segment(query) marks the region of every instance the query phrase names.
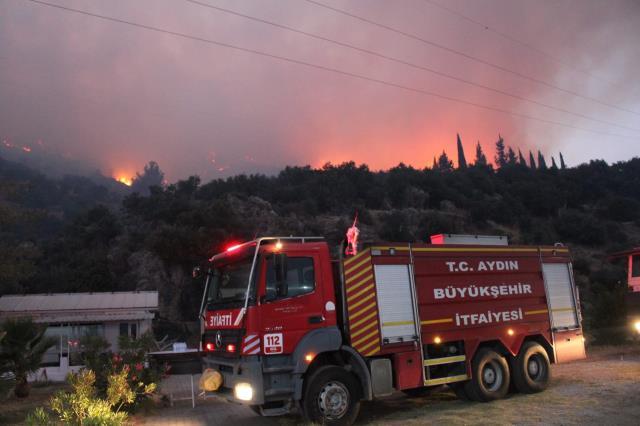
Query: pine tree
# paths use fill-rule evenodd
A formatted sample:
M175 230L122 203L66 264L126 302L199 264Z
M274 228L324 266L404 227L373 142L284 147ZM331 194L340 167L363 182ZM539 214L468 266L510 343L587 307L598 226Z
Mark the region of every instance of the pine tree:
M525 159L520 149L518 149L518 153L519 163L520 165L527 166L526 160Z
M433 159L432 170L438 170L438 164L436 160L436 159L435 155Z
M458 162L458 168L461 169L465 169L467 168L467 164L462 144L459 134L457 134L457 140Z
M476 150L475 165L482 166L487 166L487 160L485 154L484 154L481 146L479 140L477 143Z
M507 151L507 164L512 166L517 164L517 159L516 155L514 151L510 146Z
M540 151L538 149L538 168L541 170L546 170L547 168L546 162L544 157Z
M553 170L557 170L558 168L554 157L552 156L551 158L552 162L551 169Z
M560 161L560 167L563 171L564 170L566 169L566 165L562 154L560 151L559 155Z
M505 148L504 139L499 134L499 138L496 144L496 152L495 161L496 165L500 168L504 167L507 163L507 158L505 154Z
M438 170L442 171L443 172L448 172L453 170L453 163L448 157L445 151L443 150L442 154L439 156L438 161Z

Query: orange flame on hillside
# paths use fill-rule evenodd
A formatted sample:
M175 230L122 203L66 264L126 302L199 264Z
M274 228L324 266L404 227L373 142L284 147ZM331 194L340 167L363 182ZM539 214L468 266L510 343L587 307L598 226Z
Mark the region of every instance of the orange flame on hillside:
M125 185L130 186L132 185L132 178L127 176L123 174L120 174L120 175L113 176L115 180Z

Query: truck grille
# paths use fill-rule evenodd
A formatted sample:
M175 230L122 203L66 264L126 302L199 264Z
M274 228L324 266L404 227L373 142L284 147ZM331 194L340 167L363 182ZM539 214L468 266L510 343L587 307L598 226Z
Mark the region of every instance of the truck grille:
M207 330L203 336L203 347L206 352L218 355L232 357L238 357L241 353L242 336L246 333L244 329L235 329L233 330Z

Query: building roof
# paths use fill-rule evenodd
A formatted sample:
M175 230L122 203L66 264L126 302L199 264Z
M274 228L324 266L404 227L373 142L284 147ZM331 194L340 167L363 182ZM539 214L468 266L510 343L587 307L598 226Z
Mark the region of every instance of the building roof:
M64 293L21 295L5 295L0 297L0 313L36 313L58 311L89 311L116 310L120 309L127 310L143 310L154 311L158 309L158 291L136 291L134 292L109 292L87 293Z
M608 257L611 260L616 258L625 257L629 256L630 255L640 254L640 247L636 247L627 250L610 254Z

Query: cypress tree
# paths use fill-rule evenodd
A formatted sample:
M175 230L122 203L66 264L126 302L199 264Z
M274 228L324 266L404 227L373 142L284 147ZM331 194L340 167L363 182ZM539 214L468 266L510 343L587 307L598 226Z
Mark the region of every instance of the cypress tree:
M563 171L564 170L566 169L566 165L562 154L560 151L559 155L560 161L560 167Z
M467 168L467 164L462 144L459 134L457 134L457 140L458 162L458 168L461 169L465 169Z
M520 149L518 149L518 153L519 163L520 165L527 166L526 160L525 159Z
M436 159L435 155L433 159L432 170L437 170L438 168L438 164L436 160Z
M546 170L547 168L546 162L544 157L540 151L538 149L538 168L541 170Z
M556 170L558 169L557 165L555 161L555 158L553 156L551 157L552 163L551 168L552 170Z
M530 168L534 170L537 168L536 165L534 157L531 151L529 153L529 162Z
M487 166L487 160L485 154L484 154L481 146L479 140L477 143L476 150L475 165L483 166Z
M512 166L517 164L517 159L516 155L514 151L510 146L507 151L507 164L512 165Z

